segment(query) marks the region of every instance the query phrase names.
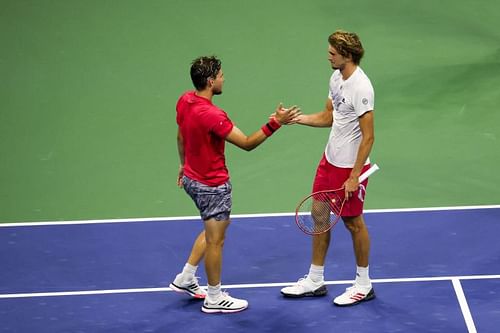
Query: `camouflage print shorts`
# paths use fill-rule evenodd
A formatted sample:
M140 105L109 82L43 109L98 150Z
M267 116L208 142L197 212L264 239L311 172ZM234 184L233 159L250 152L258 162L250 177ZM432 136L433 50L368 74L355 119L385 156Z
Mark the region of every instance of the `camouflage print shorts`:
M197 208L199 209L201 218L205 220L212 218L219 221L224 220L229 220L229 218L232 206L232 199L231 197L232 187L229 181L220 186L212 187L201 183L184 176L182 177L183 185L185 190L193 200Z

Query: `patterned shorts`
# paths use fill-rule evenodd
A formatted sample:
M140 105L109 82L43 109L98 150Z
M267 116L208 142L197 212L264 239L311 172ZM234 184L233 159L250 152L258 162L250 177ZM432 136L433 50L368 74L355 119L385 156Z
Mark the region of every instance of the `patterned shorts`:
M203 220L207 220L213 218L218 221L225 220L229 220L229 218L232 206L232 200L231 196L232 190L232 186L229 181L219 186L213 187L201 183L184 176L182 177L183 185L186 192L193 200L196 206L200 210L200 215Z

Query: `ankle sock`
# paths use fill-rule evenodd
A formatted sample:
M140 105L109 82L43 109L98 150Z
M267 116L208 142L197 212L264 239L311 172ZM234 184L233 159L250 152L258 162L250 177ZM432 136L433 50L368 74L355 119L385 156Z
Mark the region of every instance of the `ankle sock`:
M183 269L182 273L183 279L184 281L188 281L192 280L197 270L198 266L194 266L189 264L190 263L186 263Z
M311 264L308 276L313 282L318 283L323 282L324 280L324 266L319 266L312 264Z
M360 286L364 288L371 288L371 282L369 276L369 266L365 267L363 267L357 266L356 276L355 283Z
M217 301L221 295L221 283L220 283L215 286L208 285L207 296L208 301L213 302Z

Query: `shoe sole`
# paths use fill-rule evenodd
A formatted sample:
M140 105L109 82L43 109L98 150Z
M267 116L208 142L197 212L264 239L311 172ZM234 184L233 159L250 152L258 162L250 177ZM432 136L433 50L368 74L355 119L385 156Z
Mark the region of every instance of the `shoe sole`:
M341 307L346 307L356 305L363 302L372 300L373 299L376 297L375 294L373 287L369 293L368 293L366 297L358 301L352 303L344 304L338 304L334 302L333 301L334 305Z
M193 293L189 290L188 289L177 286L175 284L171 283L169 286L171 289L178 293L188 294L189 295L194 298L199 299L204 299L206 295L201 294L197 294Z
M324 285L319 288L311 292L307 292L302 294L290 294L284 293L282 290L281 293L282 295L289 298L294 298L313 297L319 297L327 295L328 291L325 285Z
M211 308L207 308L204 306L201 307L202 312L210 314L219 313L235 313L240 312L248 308L248 306L242 308L234 309Z

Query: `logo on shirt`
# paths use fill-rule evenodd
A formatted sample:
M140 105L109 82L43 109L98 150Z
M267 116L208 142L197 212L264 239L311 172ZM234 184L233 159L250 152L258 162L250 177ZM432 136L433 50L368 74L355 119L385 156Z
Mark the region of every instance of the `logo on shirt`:
M363 105L367 105L368 103L368 99L367 98L363 98L362 101Z

